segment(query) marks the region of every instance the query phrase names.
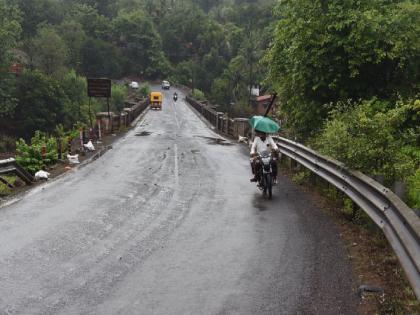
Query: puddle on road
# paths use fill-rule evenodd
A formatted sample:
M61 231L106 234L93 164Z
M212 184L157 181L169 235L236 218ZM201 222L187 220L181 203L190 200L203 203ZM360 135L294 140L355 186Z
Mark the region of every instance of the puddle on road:
M207 139L209 144L216 145L222 145L229 146L234 145L231 143L226 141L225 139L212 137L202 136L193 136L196 137L206 139Z
M143 131L142 132L136 133L135 136L147 136L151 135L151 132Z
M261 200L261 196L259 196L253 200L253 204L254 208L255 208L259 211L262 212L267 210L267 206L262 203L265 200Z

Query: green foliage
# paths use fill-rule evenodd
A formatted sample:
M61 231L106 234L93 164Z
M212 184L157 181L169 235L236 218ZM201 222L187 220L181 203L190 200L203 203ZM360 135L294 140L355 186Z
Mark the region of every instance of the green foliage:
M143 79L161 79L170 77L172 81L196 88L215 99L232 112L248 115L253 111L248 105L248 84L261 82L265 68L258 61L264 49L268 46L273 19L271 12L275 0L241 1L209 1L193 0L162 2L147 0L18 0L14 1L0 0L0 68L9 68L12 55L19 56L26 70L21 76L17 77L0 73L0 132L30 139L36 129L51 133L57 124L62 124L67 131L77 122L86 124L95 112L107 109L102 100L92 100L90 118L88 106L89 102L85 94L86 84L84 76L118 78L125 76L139 77ZM123 106L123 91L117 88L112 99L113 110L120 111ZM139 94L148 95L150 91L145 87ZM229 103L236 103L233 109Z
M150 95L151 91L151 89L149 85L147 84L142 84L139 89L138 94L141 97L146 98Z
M67 59L68 53L68 49L64 41L58 34L54 28L50 26L43 26L39 28L37 34L33 40L33 47L34 61L36 66L47 75L54 75L57 77L64 72L64 67Z
M66 101L63 105L63 113L64 117L63 121L65 128L70 129L76 121L84 122L88 122L89 120L88 98L86 93L87 89L87 82L85 78L79 75L73 70L65 75L60 83L63 92L66 96Z
M243 117L245 118L253 116L254 112L254 108L246 103L234 103L232 107L228 109L228 112L231 117Z
M116 112L121 112L124 108L125 101L128 91L127 87L123 85L113 85L112 88L112 94L111 98L112 110Z
M301 185L307 182L309 178L309 172L307 171L300 171L294 175L292 179L296 184Z
M179 63L178 63L174 70L173 70L171 78L170 77L171 82L175 82L186 86L191 86L192 76L192 70L195 64L191 61L184 61Z
M413 208L420 209L420 168L418 168L416 172L411 176L408 179L408 193L409 203Z
M194 89L194 91L192 93L192 97L196 99L197 100L202 101L206 100L204 93L198 89Z
M420 90L418 85L420 44L418 37L420 30L419 16L420 3L412 1L388 1L378 0L358 1L354 0L337 2L336 1L286 0L278 3L277 12L279 18L274 43L266 58L270 66L269 79L279 92L283 110L291 127L295 128L299 135L308 136L318 130L327 116L330 108L322 105L350 99L369 99L375 96L396 101L397 93L407 96L413 96Z
M87 39L87 37L82 24L76 21L72 20L65 20L59 27L58 29L60 37L64 40L65 44L68 49L67 61L67 65L73 68L73 69L80 70L81 63L82 61L81 50L83 46Z
M65 118L65 105L68 101L66 96L58 82L38 71L25 71L18 79L15 98L19 101L15 111L15 116L14 133L19 136L29 139L33 134L37 130L48 132L52 132L58 123L63 123Z
M156 30L151 19L142 11L137 10L132 12L121 12L113 22L114 36L127 62L126 69L128 68L134 73L138 75L145 75L146 77L155 78L161 75L165 75L165 67L168 71L169 65L162 51L162 44L160 36Z
M10 49L15 48L18 39L20 35L21 29L20 20L21 22L20 13L17 7L13 5L9 5L5 0L0 0L0 16L2 17L0 20L0 64L2 67L6 65L10 62L11 54Z
M111 23L109 18L100 14L97 9L93 6L85 3L73 3L67 11L67 15L66 19L74 21L82 25L84 31L87 36L94 39L105 40L109 38L112 31Z
M9 69L12 59L11 49L15 48L21 31L20 20L20 13L16 6L7 4L6 0L0 0L0 76L0 125L2 125L2 118L11 116L16 105L16 100L12 97L13 91L14 81L12 77L5 73L4 69Z
M0 196L5 196L9 195L12 191L7 185L0 182ZM12 185L14 185L17 179L17 177L13 176L2 176L2 178L6 180L6 181Z
M331 116L321 133L315 139L314 144L316 148L323 153L345 163L352 168L357 169L369 175L385 175L386 183L391 184L396 180L407 180L420 165L420 131L419 124L412 128L404 128L408 122L418 119L419 108L418 101L406 102L399 102L395 105L388 102L373 99L369 101L365 101L355 104L349 102L335 105L336 109L331 112Z
M84 74L89 77L117 77L121 75L123 71L123 59L120 52L117 47L103 40L89 38L83 44L80 52L81 58L81 67Z
M17 162L21 165L28 171L33 174L49 165L53 164L58 160L57 149L57 143L55 138L49 137L45 134L39 131L36 131L34 137L33 136L29 145L23 139L19 139L16 144L16 150L18 154L16 158ZM45 145L46 150L46 154L44 160L42 154L42 149Z
M37 31L38 26L42 24L48 24L55 25L59 23L62 19L64 14L61 1L53 0L14 0L13 2L18 6L22 13L23 18L22 19L23 37L31 37L35 35Z

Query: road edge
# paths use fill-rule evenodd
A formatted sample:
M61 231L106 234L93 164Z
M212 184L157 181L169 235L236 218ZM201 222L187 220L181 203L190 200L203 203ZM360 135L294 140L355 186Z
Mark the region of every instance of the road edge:
M69 176L78 170L83 168L97 160L106 154L108 151L113 149L115 144L117 144L121 137L119 137L113 141L112 140L112 144L105 146L98 151L90 157L83 161L79 164L73 166L71 170L62 173L53 178L49 179L44 182L36 182L34 186L29 186L25 189L9 197L0 200L0 210L6 207L14 204L29 196L45 189L61 180L67 176ZM147 108L130 124L130 128L122 133L123 135L127 135L132 129L136 127L139 122L142 121L149 110L149 107L145 107Z

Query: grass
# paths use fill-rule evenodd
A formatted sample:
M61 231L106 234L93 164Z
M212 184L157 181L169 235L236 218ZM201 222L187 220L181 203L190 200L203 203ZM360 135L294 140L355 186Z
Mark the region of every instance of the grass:
M6 196L10 194L11 194L12 190L6 185L1 182L0 183L0 196ZM1 176L11 184L14 185L16 181L17 177L13 176Z

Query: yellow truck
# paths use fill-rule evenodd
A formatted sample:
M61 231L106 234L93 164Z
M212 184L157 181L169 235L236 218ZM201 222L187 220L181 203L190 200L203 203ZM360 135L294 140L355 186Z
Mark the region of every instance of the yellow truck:
M162 110L162 105L163 97L161 92L151 92L150 97L150 108L153 109Z

